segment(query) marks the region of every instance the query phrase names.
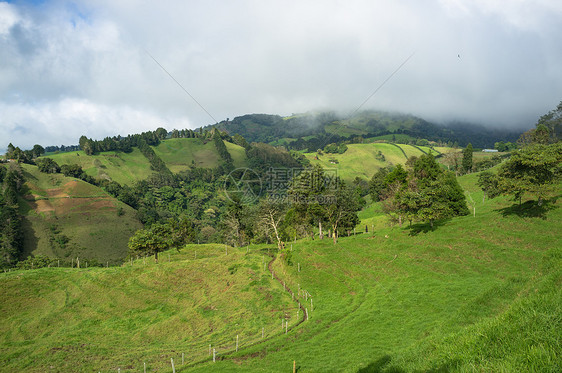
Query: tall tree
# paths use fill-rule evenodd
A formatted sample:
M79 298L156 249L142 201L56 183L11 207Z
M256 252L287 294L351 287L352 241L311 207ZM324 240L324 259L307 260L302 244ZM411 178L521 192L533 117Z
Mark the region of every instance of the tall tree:
M538 130L539 125L543 125L548 128L550 138L550 142L554 143L562 139L562 100L555 109L550 111L546 114L540 117L536 126Z
M282 239L281 225L286 213L286 204L272 199L274 198L267 197L262 199L257 208L259 216L258 226L265 232L267 236L274 236L279 250L283 250L284 246Z
M85 135L81 136L79 140L79 144L80 148L84 151L86 155L91 155L95 153L95 146L94 142L90 139L88 139Z
M465 173L469 173L472 171L473 163L473 148L471 143L469 143L465 149L463 151L462 166L464 174Z

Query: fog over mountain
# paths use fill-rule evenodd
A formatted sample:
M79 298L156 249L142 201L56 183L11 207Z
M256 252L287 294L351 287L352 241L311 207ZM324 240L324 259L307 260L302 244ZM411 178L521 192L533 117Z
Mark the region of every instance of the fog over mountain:
M498 127L531 128L539 116L554 108L562 99L562 3L558 1L462 1L458 0L404 1L166 1L162 2L45 0L0 2L0 153L9 142L26 149L37 143L44 145L76 144L82 134L95 138L139 132L161 126L168 128L195 128L246 113L288 114L310 110L325 109L352 112L376 92L361 108L407 112L434 122L463 121Z

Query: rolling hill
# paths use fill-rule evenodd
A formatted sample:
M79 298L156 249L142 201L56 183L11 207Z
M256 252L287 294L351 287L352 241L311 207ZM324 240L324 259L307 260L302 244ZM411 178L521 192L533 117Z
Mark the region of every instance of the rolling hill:
M135 218L135 210L112 197L101 189L83 181L57 174L47 174L39 172L36 166L23 164L23 168L26 181L26 193L19 206L24 218L24 250L23 257L30 255L44 255L70 261L78 257L84 260L115 264L120 263L127 254L127 243L130 236L143 225Z
M405 164L408 158L412 156L419 156L430 151L437 155L437 152L427 147L417 147L410 145L386 143L372 143L368 144L349 144L346 152L342 154L335 154L323 153L321 156L316 153L305 153L306 158L313 164L317 164L326 169L336 169L340 177L346 181L351 181L358 177L365 179L370 179L375 172L379 169L390 165Z
M68 164L78 164L91 177L112 180L122 184L130 185L136 181L143 180L153 174L148 159L135 147L131 153L110 151L92 155L87 155L82 151L48 155L47 157L56 161L59 165ZM212 141L208 141L198 138L173 138L164 140L157 146L151 147L154 151L164 162L169 169L175 173L187 170L193 167L213 168L219 165L220 157ZM246 163L246 156L243 148L235 144L225 142L227 149L231 155L236 167L243 167Z
M476 214L442 221L436 231L423 224L402 227L380 227L375 231L341 238L335 246L331 240L301 240L287 244L288 253L276 258L267 268L267 247L232 248L221 245L194 245L162 254L159 265L143 258L120 267L77 269L49 268L0 274L4 294L0 307L0 359L2 370L51 371L142 371L145 362L149 371L170 371L172 358L177 372L215 372L291 371L294 362L299 372L513 371L560 371L560 330L562 326L562 273L561 200L559 195L539 207L531 201L518 208L508 198L484 199L476 184L477 173L459 179ZM375 207L365 212L363 218L374 219L381 213ZM286 334L282 327L281 319L290 320ZM298 301L304 309L297 314ZM294 295L282 290L286 285ZM236 352L236 336L241 341ZM217 353L214 363L211 348Z

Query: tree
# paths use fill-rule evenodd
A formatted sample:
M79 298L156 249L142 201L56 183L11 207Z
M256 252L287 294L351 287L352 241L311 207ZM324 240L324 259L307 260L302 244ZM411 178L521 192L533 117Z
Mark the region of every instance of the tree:
M43 158L36 160L36 163L40 172L49 173L58 173L62 170L59 166L53 159L49 158Z
M265 232L268 237L274 235L277 243L278 249L283 250L284 246L281 235L280 227L286 214L286 204L276 201L269 197L267 197L261 200L257 208L259 216L258 226Z
M537 144L531 145L514 152L509 160L500 166L498 173L495 178L486 177L490 179L482 182L481 188L486 191L495 190L494 195L490 194L490 199L500 194L507 195L512 195L521 205L522 197L527 193L533 195L537 198L539 205L542 204L542 200L553 188L562 176L562 141L551 145ZM489 188L491 184L495 189Z
M479 174L477 185L483 190L484 194L484 199L487 195L489 198L493 198L499 195L498 179L497 179L496 175L489 171L484 171Z
M361 197L356 195L356 190L352 187L346 185L343 181L338 181L334 195L334 198L327 198L324 206L325 210L325 220L331 227L334 244L337 242L337 237L343 233L352 230L360 221L357 215L357 211L361 209L360 202Z
M167 137L168 133L169 132L165 129L161 127L157 128L155 132L154 132L156 137L161 140L165 139Z
M369 183L369 190L371 197L374 202L380 201L382 199L381 197L386 187L385 183L385 179L389 172L389 167L383 167L378 170L372 177Z
M158 253L169 249L172 243L171 237L171 230L169 226L164 224L155 224L149 229L142 229L137 231L129 240L128 246L130 255L139 255L143 256L154 255L156 263L158 260Z
M61 166L61 172L65 175L63 176L78 178L82 178L84 172L83 171L80 165L76 164L65 164Z
M451 172L442 170L431 153L421 156L413 161L413 166L409 173L406 181L401 188L397 188L392 205L398 212L408 217L410 221L414 220L429 221L432 230L434 226L434 221L454 216L465 215L469 213L466 203L466 198L462 190L455 177Z
M462 153L463 153L462 164L463 172L466 173L470 173L472 169L473 163L473 148L471 144L472 143L469 143Z
M37 144L33 146L32 153L34 158L36 158L40 156L45 153L45 149L40 145Z
M285 220L291 227L294 232L310 229L310 233L314 227L329 226L335 243L339 234L352 229L359 222L357 211L362 207L360 202L362 198L356 188L348 186L335 175L326 174L320 166L316 165L310 169L305 170L293 180L288 191L291 207L287 212Z
M85 135L81 136L79 140L79 144L80 148L84 151L86 155L91 155L95 153L95 143L90 138L89 140Z
M539 125L543 125L548 128L549 133L550 137L550 142L554 143L562 138L562 100L555 109L544 115L540 117L537 123L537 130Z
M444 158L444 162L447 166L449 170L453 170L457 175L459 170L459 166L461 162L461 158L462 152L461 152L456 149L452 149L445 153Z

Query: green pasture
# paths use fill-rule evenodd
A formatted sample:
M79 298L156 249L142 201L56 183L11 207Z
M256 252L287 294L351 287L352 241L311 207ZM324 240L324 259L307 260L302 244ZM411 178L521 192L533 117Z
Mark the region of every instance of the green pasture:
M556 372L562 370L562 250L562 215L560 191L539 206L533 201L525 201L520 207L508 198L486 199L476 185L477 173L458 178L466 192L472 214L437 222L433 231L428 224L393 226L386 224L379 205L374 203L361 212L361 225L351 237L340 237L336 245L331 239L308 239L286 243L286 252L280 255L273 245L235 248L218 245L192 245L160 254L159 264L151 258L137 258L121 267L77 269L49 268L0 274L3 296L0 306L0 365L2 371L53 372L75 371L142 372L145 362L149 371L171 371L171 358L177 372L273 372L292 371L294 361L298 372ZM274 277L265 267L269 261L268 250L278 258L271 265ZM375 231L364 232L364 224L375 224ZM287 334L282 328L282 320L288 320ZM213 363L208 346L217 353ZM285 285L296 297L282 290ZM297 325L306 312L308 319Z
M304 153L308 160L313 164L318 164L327 169L337 169L339 177L347 181L352 181L356 176L365 179L370 179L377 170L392 164L404 164L407 159L398 147L392 144L384 143L373 143L371 144L349 144L346 152L342 154L331 154L325 153L318 158L320 159L315 159L316 153ZM379 150L384 157L384 161L377 158ZM337 163L330 161L335 159Z
M83 151L67 152L47 156L55 161L60 165L67 164L77 164L81 166L85 173L95 178L108 179L115 181L121 184L131 184L137 181L145 179L152 174L149 161L146 158L137 148L133 148L132 152L128 153L112 151L102 153L94 155L86 155Z
M24 229L24 257L31 255L45 255L70 260L77 257L87 260L95 260L114 263L123 259L127 254L127 243L130 236L143 225L135 218L136 212L132 208L110 196L102 189L77 179L65 177L61 174L47 174L39 172L36 166L22 164L26 180L24 188L25 194L20 203Z

